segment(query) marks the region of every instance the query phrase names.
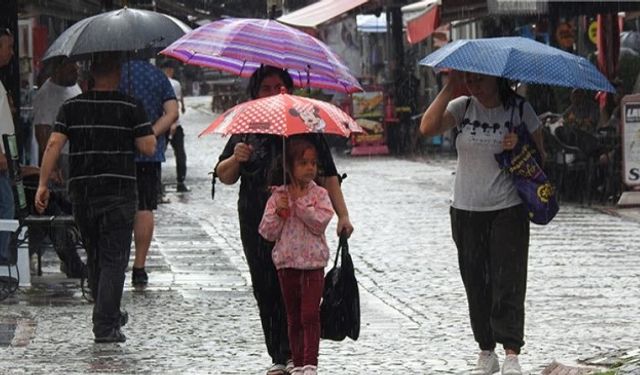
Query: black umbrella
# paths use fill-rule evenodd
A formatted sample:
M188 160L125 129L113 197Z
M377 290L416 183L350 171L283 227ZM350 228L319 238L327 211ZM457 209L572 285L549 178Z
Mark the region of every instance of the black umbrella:
M192 29L179 20L171 16L156 12L125 7L121 9L104 13L80 20L62 33L49 48L44 55L43 60L59 57L67 57L76 60L88 59L93 52L125 51L130 53L134 56L150 56L158 52Z

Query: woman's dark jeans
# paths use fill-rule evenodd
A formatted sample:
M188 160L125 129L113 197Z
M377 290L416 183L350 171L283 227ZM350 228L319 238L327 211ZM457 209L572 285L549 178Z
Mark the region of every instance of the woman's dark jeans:
M256 299L260 315L263 331L268 352L274 363L285 364L287 360L291 358L291 353L289 346L286 313L276 269L271 258L273 243L264 240L257 230L262 216L263 204L262 209L252 208L246 208L239 210L241 238L251 277L254 295Z
M525 312L524 305L526 290L529 235L529 222L526 210L522 204L505 209L485 212L460 210L452 207L450 211L453 238L457 246L460 271L467 295L471 324L475 339L482 350L493 350L497 342L502 343L504 348L513 350L518 354L523 345Z
M184 132L182 126L178 125L175 134L171 137L170 142L173 149L174 154L176 163L176 179L178 183L184 183L186 177L187 169L187 158L185 150L184 139Z

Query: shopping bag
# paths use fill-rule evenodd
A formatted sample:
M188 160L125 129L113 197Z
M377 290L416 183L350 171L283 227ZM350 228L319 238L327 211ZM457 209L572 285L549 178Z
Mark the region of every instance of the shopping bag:
M525 205L529 214L529 220L536 224L545 225L553 219L559 210L556 191L541 167L542 163L541 156L525 124L515 126L514 131L518 137L517 145L511 150L506 150L496 155L495 157L501 168L511 174L516 188L520 197Z
M320 308L321 330L321 338L338 341L344 340L347 336L354 340L358 340L360 329L360 310L358 286L351 257L349 253L347 238L343 233L340 240L333 267L326 275L322 300Z

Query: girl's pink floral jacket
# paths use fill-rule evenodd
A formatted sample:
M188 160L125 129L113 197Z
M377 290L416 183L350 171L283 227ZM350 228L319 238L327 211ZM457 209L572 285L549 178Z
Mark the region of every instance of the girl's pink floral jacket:
M290 213L288 218L282 218L276 214L276 203L278 198L283 195L288 195L286 186L279 186L274 188L271 196L267 203L265 211L259 227L259 233L267 240L276 242L271 255L276 269L290 268L297 269L316 269L325 267L329 258L329 250L324 232L334 213L328 193L325 189L311 181L308 193L295 201L289 200Z

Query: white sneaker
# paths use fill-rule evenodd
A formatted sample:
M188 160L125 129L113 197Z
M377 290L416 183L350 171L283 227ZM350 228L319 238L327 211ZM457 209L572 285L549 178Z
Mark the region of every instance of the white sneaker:
M285 365L279 364L275 364L274 362L267 370L266 375L285 375L286 373Z
M502 375L521 375L522 373L521 367L518 360L518 356L514 354L508 354L505 358L502 369Z
M317 366L311 365L307 365L303 367L303 371L302 375L317 375Z
M477 365L471 373L473 375L490 375L500 370L498 358L494 351L481 351L478 358Z

